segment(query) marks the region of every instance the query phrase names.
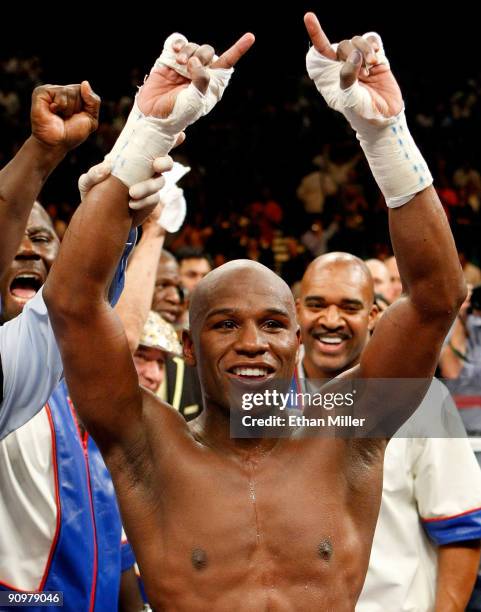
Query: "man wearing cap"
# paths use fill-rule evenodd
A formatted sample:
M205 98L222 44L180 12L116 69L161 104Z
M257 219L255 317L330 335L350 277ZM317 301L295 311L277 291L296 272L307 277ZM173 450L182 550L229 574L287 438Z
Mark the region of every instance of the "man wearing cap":
M165 379L165 361L167 356L181 356L182 349L176 333L172 325L163 320L159 314L150 310L139 341L139 345L133 356L134 362L139 378L139 383L154 393L158 391Z
M166 401L182 414L187 421L197 417L202 407L200 386L196 370L185 363L182 354L182 349L176 333L174 327L154 311L150 311L141 336L138 347L133 354L134 362L139 378L140 384L153 392L162 400Z

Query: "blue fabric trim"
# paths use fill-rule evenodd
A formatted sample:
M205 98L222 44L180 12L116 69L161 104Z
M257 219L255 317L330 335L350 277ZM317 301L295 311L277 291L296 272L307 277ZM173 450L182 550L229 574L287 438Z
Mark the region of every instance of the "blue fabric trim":
M443 520L429 521L423 521L423 525L427 533L436 545L442 545L460 541L481 539L481 509L463 515Z
M68 394L65 383L61 382L48 400L55 431L56 454L61 518L59 536L43 590L48 591L63 591L65 611L73 612L74 608L88 610L91 594L95 552L94 543L94 526L91 519L87 473L84 452L74 419L71 414L67 399ZM31 609L40 612L42 608L36 607Z
M146 605L148 602L147 596L146 594L144 584L141 577L137 575L139 589L141 594L142 599Z
M119 299L124 287L125 279L125 275L128 259L137 241L137 228L131 228L123 253L109 289L109 301L114 308ZM0 296L0 315L2 311L2 302Z
M88 452L88 461L94 512L94 516L97 544L97 558L98 556L94 612L107 612L111 610L117 610L121 571L121 549L120 545L122 525L111 478L100 452L93 439L89 437L87 446Z
M124 250L110 287L109 292L109 301L113 307L115 306L119 299L124 287L125 277L125 273L128 259L136 243L137 237L137 228L131 228Z
M95 554L97 550L97 572L95 576L95 598L92 612L110 612L117 609L121 570L121 522L112 481L98 449L92 439L88 438L88 462L68 401L68 392L64 380L48 400L54 427L60 502L60 528L56 545L43 589L45 591L62 591L64 595L64 612L86 612L90 610L90 602L93 589ZM51 606L44 607L34 606L28 609L33 612L43 612L48 609L58 610ZM93 506L94 518L91 514L89 480Z
M68 404L68 392L64 380L49 399L56 435L57 459L62 519L60 533L48 578L43 589L64 591L64 612L75 612L90 609L95 552L94 534L96 536L97 552L97 566L94 612L106 612L117 609L120 580L121 553L120 548L121 522L112 481L99 451L92 438L88 438L88 474L84 449ZM94 517L92 521L88 483L90 479Z
M121 545L121 571L123 572L130 569L134 564L135 566L136 560L134 554L129 542L123 542Z

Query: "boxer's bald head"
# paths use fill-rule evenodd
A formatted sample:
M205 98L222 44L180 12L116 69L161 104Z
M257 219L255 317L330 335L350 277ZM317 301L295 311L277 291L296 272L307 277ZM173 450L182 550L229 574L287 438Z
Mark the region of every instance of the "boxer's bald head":
M258 291L265 292L273 292L289 312L295 317L295 308L292 294L287 284L269 268L257 262L249 260L234 260L223 265L209 273L199 284L192 294L190 309L190 326L193 331L197 321L214 305L218 303L219 299L224 299L228 296L236 304L249 297L249 293ZM239 286L248 289L246 293L239 293Z
M260 383L273 377L288 379L292 378L299 341L299 337L293 298L288 285L273 272L259 263L247 260L235 260L212 271L201 281L192 294L190 309L190 332L184 339L184 349L188 362L197 364L203 390L207 400L224 408L228 407L227 388L229 381L258 379ZM247 370L257 373L246 374Z

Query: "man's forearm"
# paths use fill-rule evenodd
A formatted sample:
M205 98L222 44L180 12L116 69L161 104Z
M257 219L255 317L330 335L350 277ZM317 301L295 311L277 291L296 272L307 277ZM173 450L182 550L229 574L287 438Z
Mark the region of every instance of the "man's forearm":
M470 598L478 570L480 557L480 540L461 542L451 545L446 545L438 547L438 573L435 611L440 612L463 612Z
M454 317L465 296L465 284L454 241L444 210L433 187L429 187L413 197L411 201L403 206L389 210L390 234L403 285L409 298L422 316L430 318L438 314L449 324L449 312Z
M110 177L90 191L74 215L64 238L60 252L45 285L44 297L51 313L60 313L64 309L68 315L88 317L91 309L96 307L107 299L107 291L122 253L132 222L128 206L128 188L115 177Z
M23 235L31 209L49 175L65 156L65 151L59 148L47 147L31 136L25 143L8 165L0 171L0 226L2 233L2 237L0 249L0 276L4 273L15 255Z
M433 322L433 329L439 323L438 332L442 333L461 304L465 291L463 278L450 228L440 202L432 185L432 175L409 131L404 112L404 104L400 88L391 72L380 35L371 32L365 35L362 51L356 38L346 42L351 48L344 57L341 49L333 49L314 14L308 13L305 17L306 27L313 43L306 57L306 69L329 106L343 113L355 131L373 175L389 207L390 233L404 288L419 322L429 320ZM363 65L369 65L369 77L359 82Z
M130 349L132 353L137 349L144 325L151 307L155 284L157 267L165 237L165 232L155 228L151 230L146 228L141 239L132 256L126 274L125 287L115 310L122 322L128 339Z

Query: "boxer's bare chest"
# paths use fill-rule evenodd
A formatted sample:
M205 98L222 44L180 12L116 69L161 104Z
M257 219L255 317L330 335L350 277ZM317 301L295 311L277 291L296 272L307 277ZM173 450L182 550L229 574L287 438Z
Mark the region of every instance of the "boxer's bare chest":
M285 590L313 585L317 589L345 578L351 576L351 587L363 579L363 573L368 561L371 540L376 518L377 470L357 489L350 481L349 464L342 446L325 442L324 448L318 451L311 445L281 445L270 452L243 456L241 460L226 457L212 449L200 448L198 453L183 453L167 471L163 471L161 511L158 527L162 543L158 554L171 588L173 575L180 594L187 583L195 583L199 589L221 583L232 586L244 584L245 588L266 587Z

